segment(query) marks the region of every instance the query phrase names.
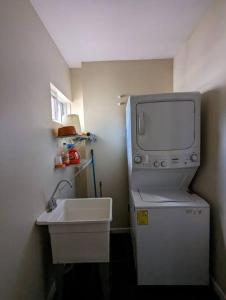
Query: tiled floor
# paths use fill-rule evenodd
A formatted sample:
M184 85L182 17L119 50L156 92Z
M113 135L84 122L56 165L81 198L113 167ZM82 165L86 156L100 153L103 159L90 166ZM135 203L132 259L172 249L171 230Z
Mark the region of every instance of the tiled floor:
M131 243L129 235L125 234L115 234L111 236L111 260L110 264L111 300L129 299L132 300L139 299L146 300L150 299L157 300L167 299L171 300L218 300L216 296L210 288L192 287L142 287L136 285L136 275L133 262ZM99 275L99 269L97 264L79 264L74 266L74 268L64 276L64 300L79 300L96 299L100 300L104 299L102 293L100 276Z

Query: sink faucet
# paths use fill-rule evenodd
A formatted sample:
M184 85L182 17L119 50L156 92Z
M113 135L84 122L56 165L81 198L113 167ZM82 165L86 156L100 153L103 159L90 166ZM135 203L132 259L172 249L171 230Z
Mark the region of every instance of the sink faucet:
M59 187L62 183L67 183L72 189L72 185L71 181L64 179L63 179L59 181L56 186L53 193L52 194L48 202L47 207L47 211L50 212L56 208L57 206L57 202L55 196L56 193Z

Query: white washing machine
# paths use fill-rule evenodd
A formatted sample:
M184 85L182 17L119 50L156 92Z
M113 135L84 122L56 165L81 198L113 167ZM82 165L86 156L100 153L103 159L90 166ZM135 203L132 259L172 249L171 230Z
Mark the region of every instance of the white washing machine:
M171 93L140 96L131 96L127 104L127 147L130 195L130 214L134 253L137 271L137 281L139 285L207 285L209 281L209 205L201 198L188 192L188 187L200 163L200 93Z

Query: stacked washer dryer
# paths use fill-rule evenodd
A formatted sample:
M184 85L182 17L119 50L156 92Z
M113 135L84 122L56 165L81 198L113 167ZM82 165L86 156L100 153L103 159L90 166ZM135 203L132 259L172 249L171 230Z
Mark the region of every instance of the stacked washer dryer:
M158 94L138 96L130 96L127 105L126 113L127 127L127 147L130 195L130 207L131 229L137 274L137 281L139 285L208 285L209 279L209 205L200 197L189 192L188 187L200 164L200 93L172 93L170 94Z

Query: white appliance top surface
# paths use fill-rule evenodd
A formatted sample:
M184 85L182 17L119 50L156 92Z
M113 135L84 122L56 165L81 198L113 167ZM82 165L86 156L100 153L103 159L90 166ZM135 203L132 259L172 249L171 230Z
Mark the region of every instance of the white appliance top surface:
M136 208L151 207L157 207L155 208L162 207L209 207L208 203L196 194L191 194L187 192L178 190L166 190L162 191L158 190L152 190L147 187L141 187L137 190L132 190L131 193L133 198L134 204Z

